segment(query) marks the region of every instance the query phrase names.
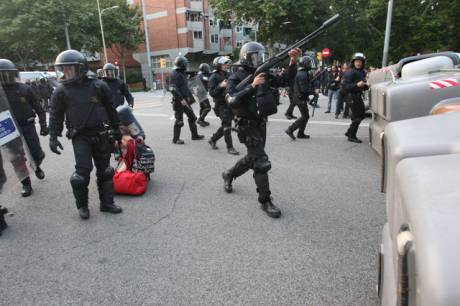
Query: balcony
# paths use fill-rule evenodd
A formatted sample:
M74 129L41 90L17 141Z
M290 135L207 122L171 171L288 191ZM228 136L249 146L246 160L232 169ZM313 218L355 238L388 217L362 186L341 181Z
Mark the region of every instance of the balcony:
M194 11L202 11L203 9L203 2L201 1L191 0L190 3L190 9Z

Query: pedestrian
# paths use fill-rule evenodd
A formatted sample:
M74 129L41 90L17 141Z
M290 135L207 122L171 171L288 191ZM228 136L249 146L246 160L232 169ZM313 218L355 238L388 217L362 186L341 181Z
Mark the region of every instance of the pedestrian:
M355 53L351 61L351 67L344 75L341 83L342 87L341 91L346 103L349 104L352 112L351 117L351 125L345 134L350 142L361 143L362 141L356 137L359 126L365 115L365 107L363 99L363 92L369 88L366 82L366 72L364 68L365 64L365 56L361 53Z
M331 113L332 103L332 99L336 98L338 89L340 82L340 78L338 70L336 65L332 65L330 73L329 71L328 79L329 81L327 86L328 94L328 105L327 109L325 113Z
M45 154L41 147L40 141L35 126L35 119L38 115L40 127L40 135L47 136L49 132L46 121L46 113L40 104L37 96L30 86L18 82L18 71L14 63L7 59L0 59L0 84L3 88L10 105L12 114L15 118L23 135L33 159L36 167L35 172L36 177L41 180L45 178L45 174L40 166L45 157ZM22 185L21 196L26 197L31 195L33 191L30 177L28 176L21 181ZM16 162L21 163L24 158L24 153L21 145L14 148L21 148L17 153L17 158Z
M303 56L299 62L299 67L297 73L295 77L294 88L294 95L295 103L301 113L301 117L298 119L291 125L288 128L285 132L292 140L296 140L296 136L294 135L294 131L298 130L297 138L302 139L308 139L311 137L305 133L305 129L310 118L308 106L309 94L314 86L312 76L310 70L312 68L312 64L313 60L310 56Z
M341 85L340 83L339 88L337 95L336 117L335 117L337 120L339 116L343 110L343 114L342 118L345 119L349 118L350 105L349 107L349 105L345 103L343 95L341 93ZM342 80L344 74L348 71L349 67L348 63L343 63L341 69L341 71L339 75L340 76L340 80Z
M121 213L122 209L114 203L113 176L115 171L110 165L110 159L114 143L121 141L121 135L117 113L113 105L113 99L110 88L102 81L97 79L91 79L87 78L88 64L85 57L80 52L73 50L66 50L58 55L55 62L55 67L60 85L56 89L52 96L50 120L50 148L53 153L60 155L63 148L58 139L62 134L64 118L67 130L66 136L72 141L75 159L75 172L71 175L70 182L76 202L76 206L81 219L87 219L91 216L88 207L88 188L90 181L90 174L93 168L93 161L96 168L96 173L100 204L100 211L116 214ZM106 124L110 126L110 130L106 129Z
M209 80L209 92L214 102L215 107L214 108L216 115L221 119L221 125L218 129L212 136L209 142L212 149L217 150L217 141L223 136L227 147L227 152L232 155L239 155L239 152L234 148L231 134L232 128L232 122L234 117L231 109L225 100L225 92L228 86L229 70L231 65L231 61L228 57L220 56L214 59L213 64L216 69L213 71Z
M146 80L143 76L142 78L142 83L144 93L145 92L147 92L147 89Z
M205 119L207 115L211 110L211 106L208 98L207 98L200 102L200 115L197 122L201 127L205 127L210 125L210 123L206 121L205 120ZM206 63L202 63L199 67L198 77L206 90L207 91L209 90L208 86L209 80L210 75L211 77L211 71L210 66Z
M175 121L173 131L173 138L172 142L175 144L184 144L184 141L180 139L181 128L184 126L183 117L184 112L187 116L192 140L201 140L205 137L198 134L196 122L197 118L191 106L195 101L187 82L187 77L186 72L188 64L188 60L183 56L179 56L175 59L173 71L171 75L169 88L173 96L172 104L174 113Z
M134 105L134 99L130 92L128 87L126 83L119 78L119 71L117 67L110 63L108 63L103 66L102 73L102 80L107 84L111 91L113 98L113 106L115 109L120 106L124 104L125 100L132 109Z
M268 172L271 168L271 163L265 151L267 116L258 105L265 104L271 111L277 105L271 89L288 86L288 79L295 78L297 57L301 54L300 48L289 51L290 61L289 68L286 74L282 76L277 76L266 73L257 75L251 83L241 89L237 89L237 85L253 73L268 57L265 48L257 42L248 42L243 45L240 51L239 60L237 64L238 70L229 77L226 99L237 118L236 125L239 140L247 147L247 155L242 158L230 169L223 172L224 188L227 193L231 193L233 189L232 184L233 180L245 173L251 168L254 172L253 177L257 187L258 197L262 209L272 218L277 218L281 216L281 211L272 201L269 183Z

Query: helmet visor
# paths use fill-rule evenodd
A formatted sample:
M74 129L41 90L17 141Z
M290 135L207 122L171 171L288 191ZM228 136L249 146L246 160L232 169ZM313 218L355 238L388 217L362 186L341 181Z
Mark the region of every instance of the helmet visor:
M268 59L268 53L264 51L258 51L260 52L252 53L248 54L248 60L252 65L254 67L258 67Z
M4 85L13 84L17 82L18 78L18 71L16 70L2 70L4 71L0 71L0 84Z
M118 78L118 69L104 69L103 72L103 77L109 79L114 79Z
M58 82L63 84L70 83L76 81L80 78L79 74L79 70L77 65L58 65L60 66L55 66L56 74Z

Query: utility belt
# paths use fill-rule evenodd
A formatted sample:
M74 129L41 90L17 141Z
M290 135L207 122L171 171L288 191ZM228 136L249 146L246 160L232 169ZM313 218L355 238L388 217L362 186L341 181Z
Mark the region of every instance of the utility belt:
M104 136L105 137L109 135L109 132L107 128L103 125L99 126L101 127L87 128L82 128L78 129L76 128L70 127L67 129L66 136L68 139L72 139L76 137L76 136L80 136L95 137L95 136L100 137Z

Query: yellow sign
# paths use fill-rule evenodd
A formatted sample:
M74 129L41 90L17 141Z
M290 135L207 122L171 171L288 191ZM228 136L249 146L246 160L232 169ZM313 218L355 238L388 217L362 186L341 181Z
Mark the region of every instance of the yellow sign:
M317 52L316 56L319 62L320 61L322 60L322 53L321 52Z
M160 61L160 68L166 68L166 59L165 58L161 58Z

